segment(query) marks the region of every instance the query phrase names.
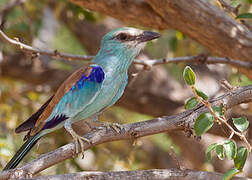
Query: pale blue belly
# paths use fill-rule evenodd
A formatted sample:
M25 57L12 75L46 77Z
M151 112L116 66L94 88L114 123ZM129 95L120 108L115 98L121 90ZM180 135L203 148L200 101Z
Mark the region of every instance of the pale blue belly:
M74 122L77 121L82 120L86 118L99 112L109 106L113 105L121 96L125 87L125 82L127 78L125 78L121 79L123 78L119 76L112 80L105 80L100 92L91 104L90 104L86 107L79 113L77 114L72 118Z
M100 112L106 108L114 104L122 95L127 84L127 74L123 74L125 75L117 76L112 79L104 79L101 89L97 95L90 103L90 104L84 106L84 107L80 108L80 111L74 114L73 114L72 110L67 108L68 107L64 107L65 110L63 111L67 116L67 117L71 118L72 122L83 120L95 114ZM63 121L55 127L50 129L45 129L42 134L46 134L60 128L64 126L64 121ZM81 100L75 99L70 100L73 101L79 101ZM81 98L81 95L80 97L77 98Z

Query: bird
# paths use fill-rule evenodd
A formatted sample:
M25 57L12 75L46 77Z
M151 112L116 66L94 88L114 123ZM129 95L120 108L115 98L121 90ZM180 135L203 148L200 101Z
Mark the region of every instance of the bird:
M72 128L72 123L92 117L94 121L98 121L98 116L107 108L113 105L122 95L128 82L128 69L135 58L145 46L147 41L159 38L160 34L156 32L142 30L130 27L121 27L113 30L104 35L102 39L99 51L89 64L84 65L69 76L60 86L54 95L52 96L29 118L15 129L16 134L17 133L28 131L24 139L26 141L2 170L6 170L15 168L38 141L43 136L57 129L64 127L67 132L70 133L74 141L75 147L75 152L78 153L78 148L83 154L84 150L84 141L90 143L89 140L77 134Z

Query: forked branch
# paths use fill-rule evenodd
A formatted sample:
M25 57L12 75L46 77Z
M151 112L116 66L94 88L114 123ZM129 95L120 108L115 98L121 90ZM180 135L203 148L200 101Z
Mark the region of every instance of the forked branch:
M116 133L113 129L101 128L93 130L85 135L84 137L90 140L93 144L85 144L85 150L100 144L113 141L122 140L133 140L140 137L166 132L180 130L188 130L193 129L193 126L196 119L202 112L208 111L208 108L203 105L200 105L195 108L172 116L166 116L157 118L150 120L135 123L131 124L127 124L123 125L123 129L120 134ZM75 156L74 146L73 142L59 148L54 151L44 154L40 156L36 159L18 168L6 171L0 173L0 179L16 178L25 177L37 174L39 172L53 165ZM239 104L244 103L252 102L252 85L234 89L215 99L208 101L213 105L217 106L224 103L227 110Z

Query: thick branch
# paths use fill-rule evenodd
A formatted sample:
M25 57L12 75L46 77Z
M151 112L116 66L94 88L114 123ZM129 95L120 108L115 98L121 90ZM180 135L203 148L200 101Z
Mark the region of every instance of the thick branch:
M200 105L194 109L183 112L173 116L166 116L146 121L129 124L125 124L122 126L123 128L120 134L115 132L113 128L101 128L93 130L85 135L84 137L90 140L91 144L85 144L85 150L102 143L114 141L119 140L133 140L137 138L149 135L177 130L181 130L190 128L192 129L195 120L199 114L207 110L206 106ZM57 149L54 151L40 156L36 159L16 169L11 170L0 173L0 179L6 179L10 178L24 177L28 175L33 175L53 165L63 161L72 157L74 157L74 144L70 143ZM243 103L252 102L252 85L238 88L227 93L217 98L210 101L212 105L220 105L222 102L227 110L239 104Z
M160 29L166 29L170 27L177 29L190 36L215 53L221 56L227 56L236 59L240 59L248 61L252 61L252 53L250 50L252 47L252 34L248 29L237 22L220 9L214 6L207 1L201 0L191 0L189 4L186 0L179 0L175 1L171 0L150 0L146 1L134 0L130 0L126 1L122 0L115 1L109 0L94 0L90 1L80 0L70 0L70 1L88 9L106 14L126 22L145 26Z
M180 30L180 29L191 37L195 39L200 43L206 47L207 47L213 52L220 55L252 62L251 56L252 54L251 47L252 49L252 33L245 27L240 24L225 13L223 11L212 5L209 2L201 0L193 0L188 3L186 1L182 0L173 1L169 0L164 1L148 0L148 1L151 6L159 15L163 17L166 22L175 28Z
M90 1L82 0L68 0L84 8L106 14L127 23L135 24L158 29L167 29L171 27L180 31L197 41L211 51L219 56L242 60L243 61L248 61L252 62L252 33L244 26L232 18L220 9L207 1L201 0L190 0L190 4L185 0L149 0L145 1L139 0L119 0L115 1L111 0L94 0ZM247 75L252 80L252 71L241 69L241 71Z
M210 180L214 179L217 180L221 180L223 176L223 174L210 172L198 171L189 170L171 169L154 169L150 170L128 171L124 171L102 172L98 172L92 171L88 172L88 171L76 173L58 175L46 176L37 177L30 179L33 180L41 180L48 179L46 180L59 179L63 180L74 179L87 179L98 180L102 179L111 180L133 180L137 179L146 180L152 179L150 180L164 180L171 179L190 180L194 179L195 180ZM248 178L240 177L235 177L232 179L237 180L248 180Z

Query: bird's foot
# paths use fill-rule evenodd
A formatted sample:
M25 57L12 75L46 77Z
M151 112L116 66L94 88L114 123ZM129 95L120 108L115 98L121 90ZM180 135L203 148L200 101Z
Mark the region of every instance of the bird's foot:
M84 146L84 142L89 143L87 144L91 144L91 141L90 140L79 135L73 130L71 125L72 123L71 119L70 119L66 120L66 121L64 125L65 129L70 133L74 141L75 148L75 152L76 154L81 153L82 153L83 157L81 158L84 158L84 150L85 150ZM80 153L79 151L80 148Z
M105 126L108 130L108 128L111 128L119 134L120 134L123 129L123 126L122 125L117 123L112 123L106 122L104 123L105 122L102 123L104 127Z
M89 143L87 144L91 144L91 141L88 139L78 135L78 134L73 131L72 130L71 134L73 138L75 146L75 152L76 154L81 153L82 154L82 158L84 158L84 149L85 151L84 146L84 142ZM79 151L80 148L80 152Z

